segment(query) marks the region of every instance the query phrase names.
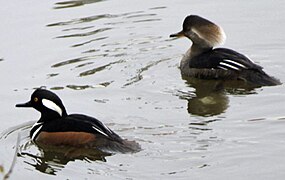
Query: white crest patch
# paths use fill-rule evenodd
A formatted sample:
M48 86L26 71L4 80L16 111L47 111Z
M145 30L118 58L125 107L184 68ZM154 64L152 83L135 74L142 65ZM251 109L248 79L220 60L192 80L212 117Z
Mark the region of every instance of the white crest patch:
M195 34L199 37L199 38L204 40L210 47L214 47L215 46L224 44L225 40L226 40L226 36L224 31L220 26L216 25L211 25L213 26L202 27L201 29L193 28L190 30Z
M226 35L223 29L223 27L222 29L219 25L218 28L219 26L220 37L220 41L219 39L220 43L219 41L220 45L223 45L226 40Z
M196 28L191 28L191 31L196 34L199 38L204 39L204 38L199 32Z
M53 102L49 100L45 99L42 99L42 104L49 109L50 109L57 112L61 117L62 115L62 109L57 105Z
M107 137L108 137L108 135L94 126L91 127L103 135Z

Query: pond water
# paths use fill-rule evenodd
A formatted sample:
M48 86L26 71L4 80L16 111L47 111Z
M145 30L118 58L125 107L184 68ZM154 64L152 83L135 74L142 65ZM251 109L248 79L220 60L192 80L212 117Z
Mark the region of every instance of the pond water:
M198 14L215 22L223 27L227 35L227 40L224 46L234 49L245 54L263 67L267 73L278 78L284 83L285 76L283 72L285 51L285 2L280 0L272 1L261 0L243 1L228 1L224 0L208 1L181 0L173 1L169 0L161 1L113 0L38 1L34 0L20 1L10 0L0 7L1 16L0 43L1 106L0 171L4 175L10 168L18 142L18 154L10 179L18 179L24 177L35 179L171 179L256 179L284 179L285 175L285 115L284 108L285 102L284 85L247 90L239 89L230 89L226 91L212 92L211 88L215 87L215 82L201 82L197 88L182 78L178 66L182 55L190 45L190 41L186 39L170 39L169 35L180 30L184 18L190 14ZM59 154L46 153L43 158L41 150L29 141L28 134L32 123L39 118L39 113L31 109L16 109L15 104L29 100L34 88L42 86L52 90L62 98L68 112L87 114L98 118L121 136L128 139L138 141L144 150L134 154L117 154L92 160L86 158L69 160L61 159Z

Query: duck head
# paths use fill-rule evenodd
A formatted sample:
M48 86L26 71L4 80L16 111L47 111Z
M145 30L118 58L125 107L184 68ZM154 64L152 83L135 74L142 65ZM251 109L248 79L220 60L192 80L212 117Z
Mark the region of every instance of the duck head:
M194 44L199 46L203 48L211 48L215 46L223 44L226 38L226 36L222 28L221 27L206 19L196 15L189 15L184 19L182 32L181 30L180 32L173 34L171 34L170 37L188 37L193 43Z
M54 93L48 90L42 89L36 89L31 96L31 100L25 103L17 104L16 107L30 107L34 108L40 112L41 114L41 119L49 119L60 118L68 115L65 108L60 98Z

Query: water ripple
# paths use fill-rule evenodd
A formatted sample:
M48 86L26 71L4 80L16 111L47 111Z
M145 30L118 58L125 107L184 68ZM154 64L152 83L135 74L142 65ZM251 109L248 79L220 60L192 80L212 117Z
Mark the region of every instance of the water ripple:
M159 64L159 63L171 60L170 58L165 58L167 59L162 59L157 61L151 62L147 65L137 70L137 72L135 76L130 78L131 79L126 80L128 81L130 81L122 86L125 87L126 87L134 84L142 80L143 79L143 75L142 74L150 68Z
M84 33L80 33L67 35L58 36L55 38L64 38L77 37L81 37L93 35L97 34L101 32L107 31L113 29L111 28L99 28L101 29L97 29L89 32Z
M83 23L90 22L98 20L105 18L107 18L116 17L116 16L109 14L104 14L100 15L96 15L88 17L81 18L69 20L70 21L65 21L61 22L53 23L46 25L47 27L60 26L72 25L79 24Z
M63 66L72 64L88 60L94 58L94 56L84 56L86 57L82 57L68 60L60 62L61 63L57 63L51 66L53 68L57 68Z
M128 29L137 28L132 26L130 27L128 24L151 21L160 21L160 18L156 18L157 14L155 13L148 13L144 11L134 11L115 14L102 14L84 17L53 23L47 24L46 27L56 27L61 28L61 32L65 34L56 36L57 39L69 39L74 38L72 45L69 46L72 48L78 48L81 54L74 58L55 63L50 67L55 68L75 64L75 68L87 67L95 63L90 60L100 57L109 58L111 57L124 59L129 55L133 54L136 55L137 50L140 54L144 54L150 51L154 51L157 49L165 49L170 46L158 44L164 36L146 35L148 36L137 36L135 32L130 34L131 38L130 39L116 40L110 40L113 36L105 35L116 33L115 38L119 32L115 32L123 28ZM109 70L113 65L125 62L128 63L128 60L122 61L109 62L115 60L103 60L111 63L85 70L79 74L79 77L84 77L96 74L98 72L105 70ZM135 76L128 79L124 86L127 86L135 83L139 81L144 77L141 75L151 67L156 65L166 60L162 60L155 62L151 62L138 69ZM78 2L76 1L67 1L58 3L56 4L69 5ZM102 37L89 38L99 34L104 33ZM46 76L50 77L48 78L58 76L51 73ZM124 25L117 26L116 23L124 23ZM90 56L82 56L82 54L90 54ZM74 42L74 41L81 40L81 42ZM94 26L95 20L97 24ZM94 49L93 43L96 45ZM159 9L164 7L158 7ZM123 36L127 36L124 33ZM101 45L97 45L101 42ZM139 49L135 50L135 48Z
M88 70L79 74L80 77L92 75L105 69L109 67L114 64L126 62L123 60L117 60L119 61L112 62L105 65L94 68L95 69Z
M82 57L81 58L77 58L69 60L64 61L59 63L57 63L51 66L51 67L55 68L60 67L66 65L75 63L87 60L86 58Z
M157 7L149 8L151 10L164 9L168 8L165 6L161 6Z
M88 4L100 2L105 0L75 0L73 1L64 1L56 3L55 4L55 5L54 9L59 9L70 8L75 7L82 6L86 4Z
M77 47L81 46L86 45L95 41L98 41L103 40L109 38L105 36L106 37L101 37L86 41L86 42L76 44L71 46L72 47ZM95 52L94 50L93 52Z
M74 90L82 90L89 89L106 87L110 85L113 81L108 81L110 82L103 82L93 86L91 85L75 85L75 84L63 86L56 86L49 88L52 90L61 90L65 88L68 88Z
M88 26L84 27L74 27L61 30L63 31L73 31L84 30L94 28L94 26Z
M145 11L134 11L136 12L131 12L119 14L103 14L91 16L81 18L73 19L68 21L64 21L55 23L51 23L45 26L49 27L60 26L74 25L84 23L91 22L103 19L115 18L120 17L126 17L130 15L135 14L143 13ZM90 28L90 26L87 27ZM146 16L148 16L147 14ZM107 22L106 24L108 24ZM74 29L73 27L72 29Z
M87 85L68 85L65 87L75 90L83 90L89 88L95 88L93 86Z
M133 21L133 23L137 23L146 22L157 21L161 21L161 19L156 18L152 18L150 19L146 19Z

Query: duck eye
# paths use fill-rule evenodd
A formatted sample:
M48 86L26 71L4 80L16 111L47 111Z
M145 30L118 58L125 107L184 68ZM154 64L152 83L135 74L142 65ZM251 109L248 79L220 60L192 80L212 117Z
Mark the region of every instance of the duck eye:
M34 99L34 102L38 102L38 98L36 96Z

